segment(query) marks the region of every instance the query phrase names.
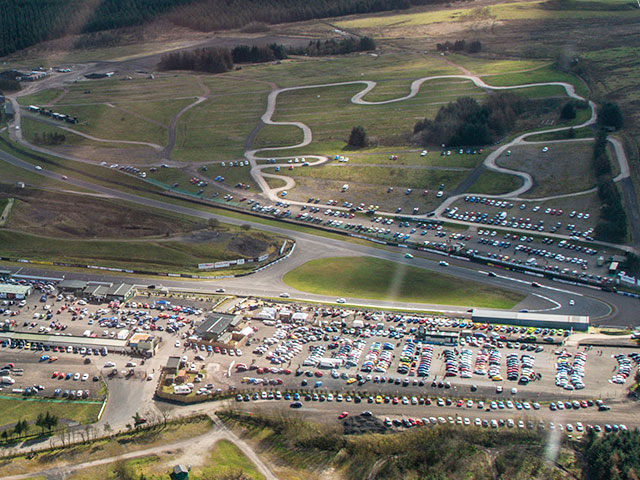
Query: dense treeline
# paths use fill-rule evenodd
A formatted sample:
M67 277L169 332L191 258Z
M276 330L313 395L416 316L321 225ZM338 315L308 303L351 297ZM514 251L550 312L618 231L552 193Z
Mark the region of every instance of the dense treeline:
M351 37L338 40L334 39L322 41L320 40L310 41L307 47L298 49L291 49L288 51L292 54L315 56L328 55L339 55L364 51L372 51L376 49L376 43L372 38L364 36L358 39Z
M627 220L626 213L622 204L620 194L611 176L612 172L611 162L606 149L608 141L606 131L602 129L597 134L593 150L593 166L597 181L597 190L601 205L600 217L595 229L595 237L600 240L618 243L622 243L626 240L627 232Z
M231 52L233 63L260 63L283 59L287 58L287 52L284 46L275 43L265 47L241 45L234 47Z
M44 41L51 40L70 34L89 33L139 25L165 14L167 19L178 25L203 31L209 31L239 28L252 24L270 24L339 16L351 14L376 12L409 8L409 6L443 2L443 0L315 0L311 2L306 0L195 0L4 0L0 17L0 57Z
M613 435L598 436L592 431L585 438L584 444L585 466L585 478L589 480L636 480L640 478L640 434L636 432L623 432Z
M267 24L273 24L300 21L318 18L377 12L392 10L405 9L415 5L422 5L432 3L444 3L444 0L285 0L235 0L231 3L227 0L200 0L167 15L176 24L203 31L208 31L235 28L240 28L253 22L261 22Z
M414 139L423 145L434 144L445 144L449 146L482 145L493 143L503 136L514 125L516 118L526 110L526 101L514 95L501 93L490 95L486 104L480 104L474 99L470 97L461 97L445 106L441 107L433 120L426 118L416 123L414 127Z
M598 111L598 124L604 127L612 128L618 130L624 126L624 121L621 109L616 103L607 102L602 105Z
M174 7L186 4L195 0L29 0L5 0L2 5L2 13L0 17L0 57L40 42L54 39L70 34L85 33L137 25L141 24Z
M223 73L233 69L233 61L230 49L218 48L203 48L187 51L173 52L163 55L158 66L160 70L186 70L199 71L213 73Z
M482 49L482 43L478 40L474 40L470 42L466 42L466 40L462 39L454 42L447 41L444 43L437 43L437 51L442 52L454 51L455 52L461 52L465 51L469 53L479 53Z
M287 55L285 48L281 45L275 43L264 47L241 45L232 49L220 48L205 48L186 51L171 52L162 56L158 66L159 70L188 70L215 73L223 73L232 69L235 63L258 63L284 59Z

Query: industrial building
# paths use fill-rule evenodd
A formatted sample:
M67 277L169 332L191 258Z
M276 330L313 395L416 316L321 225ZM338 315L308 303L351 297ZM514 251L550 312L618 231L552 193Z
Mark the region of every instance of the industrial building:
M152 356L156 353L158 345L158 337L145 333L136 333L131 336L128 344L131 349L134 353L148 358Z
M15 113L12 102L8 102L4 104L4 113L8 120L12 120L14 117Z
M239 324L241 320L240 316L222 313L214 313L205 317L202 323L195 328L195 335L206 341L211 341L226 344L232 341L232 332Z
M107 286L109 285L89 285L84 288L81 295L89 300L94 302L117 301L123 302L129 300L135 293L135 288L131 285L122 283L122 284Z
M8 331L0 332L0 341L21 340L25 342L45 344L51 346L75 347L79 348L84 347L101 349L106 347L109 352L128 352L127 343L126 339L115 339L103 337L68 336L64 335L55 335L43 333L28 333Z
M73 295L77 297L82 296L84 290L88 284L86 281L78 280L64 280L57 285L58 292L60 293Z
M5 299L14 299L21 300L32 294L32 287L29 285L2 284L0 285L0 298Z
M587 331L589 326L589 316L583 316L518 312L511 311L474 309L472 315L473 322L478 323L503 324L516 326L520 326L540 328L559 328L567 330L582 331Z

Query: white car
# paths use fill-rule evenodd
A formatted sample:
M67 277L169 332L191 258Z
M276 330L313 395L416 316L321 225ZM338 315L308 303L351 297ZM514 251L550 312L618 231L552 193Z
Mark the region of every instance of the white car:
M570 299L569 304L569 305L573 306L575 305L575 301L572 299Z
M82 381L87 381L89 377L89 375L90 374L86 373L82 375L81 380Z
M178 341L176 341L174 345L177 349L178 348L180 347L180 342Z
M547 152L549 150L547 146L545 146L544 148L543 146L542 152Z
M42 170L42 167L38 165L36 165L35 168L37 170Z
M336 301L336 303L342 304L346 303L346 300L343 298L337 298Z
M282 298L290 298L290 295L288 293L284 292L279 295Z
M448 262L444 261L440 261L439 264L440 266L447 267L449 266Z

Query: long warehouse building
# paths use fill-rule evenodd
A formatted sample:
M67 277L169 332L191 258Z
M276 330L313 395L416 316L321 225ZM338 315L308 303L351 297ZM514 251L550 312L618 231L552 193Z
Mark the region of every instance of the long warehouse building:
M504 324L509 325L542 328L559 328L567 330L582 331L587 331L589 326L590 316L584 316L551 314L520 312L497 310L492 310L474 309L472 313L472 320L476 323Z

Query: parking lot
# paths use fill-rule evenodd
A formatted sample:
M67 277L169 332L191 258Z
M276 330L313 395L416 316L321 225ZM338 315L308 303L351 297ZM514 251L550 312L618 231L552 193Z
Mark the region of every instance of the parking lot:
M611 382L619 362L612 356L622 354L628 359L627 375L637 367L637 361L628 357L624 349L610 348L563 347L565 333L531 329L498 328L489 331L486 326L471 327L471 321L428 317L342 313L338 309L323 317L321 313L314 317L315 309L309 309L310 317L315 320L315 326L289 324L265 325L257 319L252 323L259 326L241 361L237 361L231 378L239 388L268 388L314 390L326 393L354 394L358 392L372 392L399 398L420 395L474 398L501 398L545 402L561 399L620 399L625 395L624 387ZM460 331L462 340L459 346L427 345L415 339L419 326L436 331ZM524 342L534 338L538 343Z
M115 302L93 304L52 291L37 291L25 301L1 306L3 322L13 324L16 332L49 334L58 337L87 338L87 345L67 346L5 341L0 348L0 365L6 367L2 373L15 383L3 385L3 392L76 400L100 401L109 389L108 416L125 421L128 410L116 407L123 401L134 410L145 411L169 356L180 356L189 375L185 385L195 397L238 390L241 405L281 400L285 405L330 412L333 420L339 412L357 415L362 411L372 411L390 428L411 428L422 424L449 423L497 428L547 428L578 435L592 426L604 431L624 428L625 392L637 370L640 357L634 350L611 347L566 347L567 330L474 324L467 318L401 314L254 299L233 299L220 305L219 311L231 309L252 329L246 341L235 348L211 347L194 337L195 327L222 297L182 298L151 290L122 304ZM92 341L117 340L123 331L151 333L161 340L153 358L89 346ZM452 335L460 340L456 345L433 345L426 338L446 339Z
M0 314L7 329L17 333L40 334L39 340L17 340L5 338L0 344L0 364L9 367L3 372L7 378L2 391L18 394L65 398L103 398L106 393L102 382L145 380L151 383L158 368L162 363L161 356L149 360L129 349L105 347L101 344L122 339L121 345L136 332L151 333L159 339L158 352L181 353L185 347L175 348L174 342L186 338L194 322L201 318L205 309L213 305L210 301L194 299L174 304L169 298L139 297L122 304L115 302L92 304L69 295L60 295L52 288L45 290L36 286L36 291L25 300L0 300Z

